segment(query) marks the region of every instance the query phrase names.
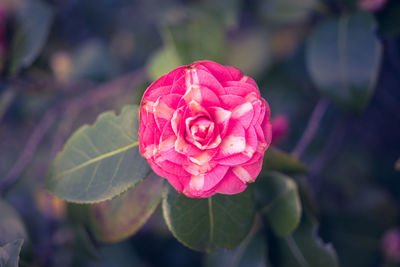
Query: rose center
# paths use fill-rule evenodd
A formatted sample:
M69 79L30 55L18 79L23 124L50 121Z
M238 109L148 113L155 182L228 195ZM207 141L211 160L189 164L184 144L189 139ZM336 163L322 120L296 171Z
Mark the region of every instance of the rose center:
M208 143L213 139L214 135L214 122L210 120L207 116L201 115L200 115L186 119L186 140L201 149L205 149Z
M200 141L200 140L204 140L207 136L210 129L211 124L213 124L212 122L207 119L203 118L199 118L201 119L196 120L192 126L191 124L190 130L191 134L193 137L194 138Z

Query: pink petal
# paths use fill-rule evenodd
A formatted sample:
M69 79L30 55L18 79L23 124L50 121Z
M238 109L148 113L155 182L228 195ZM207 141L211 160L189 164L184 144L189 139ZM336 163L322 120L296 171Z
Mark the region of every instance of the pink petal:
M212 61L205 60L203 61L199 61L195 63L196 65L198 64L203 66L220 82L228 81L233 79L230 69L224 66L219 64ZM229 67L232 68L234 67Z
M139 151L145 158L149 158L156 153L159 140L155 137L160 135L160 131L157 127L154 118L153 114L143 110L141 110L140 115L141 120L141 124L139 130Z
M157 99L153 106L153 113L155 117L155 120L159 129L163 129L165 124L166 123L171 121L174 112L181 97L180 95L174 94L170 94L168 95L162 96Z
M246 189L247 185L240 180L233 172L231 168L222 180L216 185L215 189L215 193L226 194L230 195L237 194L244 191Z
M234 67L230 66L225 66L225 67L231 74L233 82L234 81L240 81L242 79L243 75L242 71L241 71L238 69Z
M207 118L211 118L211 116L208 111L205 107L201 105L197 102L193 100L187 104L188 107L185 112L184 117L186 119L192 117L199 116L203 116Z
M246 132L246 147L245 149L242 153L236 154L226 157L221 158L215 157L215 161L222 165L233 166L235 166L243 164L249 161L253 156L257 149L258 142L257 137L256 131L255 131L254 127L251 126Z
M231 116L231 112L220 107L211 107L207 109L215 123L216 122L219 129L220 135L222 138L224 137L226 133L228 128L229 122Z
M223 179L229 169L229 167L227 166L217 165L214 169L209 172L205 174L205 181L202 190L206 191L209 190L214 187Z
M253 117L254 116L254 112L252 104L242 97L234 95L224 95L226 96L221 96L221 101L224 108L231 111L232 112L231 116L231 120L234 119L238 120L246 129L249 127Z
M163 168L158 165L153 161L152 160L148 160L148 162L154 172L158 175L168 180L171 185L179 192L181 193L183 190L183 184L182 179L183 181L185 177L179 177L176 175L175 174L166 172ZM189 175L186 177L190 177Z
M199 165L192 162L190 162L184 165L183 166L184 169L193 176L197 176L206 174L206 173L211 171L216 165L216 163L211 162L209 163L207 162L202 165Z
M194 163L200 165L202 165L210 161L214 157L218 150L219 149L208 149L210 150L205 150L200 153L199 154L188 157L189 160Z
M165 149L160 151L160 155L164 158L174 163L184 165L188 160L187 156L176 152L175 149L175 147L171 147L173 148Z
M191 102L192 101L194 101L205 107L216 106L220 106L220 102L219 99L215 93L206 87L198 85L190 85L188 89L183 96L182 99L178 105L178 106L182 106L183 105L183 101L187 104Z
M255 80L247 76L243 76L245 77L242 77L241 81L251 85L252 86L258 89L258 87L257 83L254 81Z
M172 128L171 123L167 122L169 123L166 123L164 128L162 132L161 132L159 145L158 148L159 151L167 151L171 149L174 149L177 138Z
M231 94L240 96L244 97L250 93L252 93L252 92L256 94L258 99L260 97L260 93L258 88L256 84L254 87L254 85L238 81L228 81L222 84L224 86L227 93L227 94Z
M195 146L194 145L187 142L182 134L179 134L176 141L175 146L175 150L179 153L189 156L194 156L201 153L202 150L199 149Z
M215 94L220 95L225 94L225 90L221 84L217 79L218 78L214 76L209 72L203 69L194 67L193 69L187 70L186 77L186 82L187 88L191 85L197 85L205 87L209 89L215 93Z
M246 183L250 183L254 182L261 171L262 167L262 159L261 157L258 161L251 164L241 166L237 166L232 168L232 172L243 182Z
M165 174L172 174L178 176L176 177L190 176L190 174L184 169L182 165L174 163L160 156L154 159L154 163L161 167L164 170ZM169 177L164 177L167 178Z
M145 101L150 101L155 102L160 96L164 96L170 94L171 92L171 87L169 84L168 86L164 86L155 88L151 90L146 91L142 99L142 103Z
M188 194L196 196L201 196L220 182L228 171L229 167L225 166L217 165L215 168L208 172L204 174L195 175L191 176L189 183L184 185L185 186L184 191L185 194Z
M222 95L224 96L220 96L221 106L226 110L228 110L232 112L233 109L247 102L247 100L243 97L235 95Z
M237 154L240 153L244 151L246 147L246 142L245 129L240 123L236 121L232 121L229 126L226 136L223 139L220 145L220 149L215 158L215 159L219 159L227 157L231 155Z
M187 106L183 106L174 111L171 121L171 126L176 136L178 136L180 127L184 120L183 118L187 108Z
M162 85L171 85L181 77L184 76L185 72L185 70L189 67L186 65L184 65L173 70L167 74L163 76L162 75L163 80L161 84Z

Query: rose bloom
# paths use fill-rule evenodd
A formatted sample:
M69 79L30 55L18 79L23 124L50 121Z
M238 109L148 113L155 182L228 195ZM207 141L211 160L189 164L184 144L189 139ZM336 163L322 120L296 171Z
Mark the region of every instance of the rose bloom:
M140 107L139 148L141 153L148 161L153 170L160 176L165 177L177 191L189 197L206 198L217 193L226 194L236 194L245 190L248 183L254 182L261 170L263 157L265 151L271 143L271 135L270 110L268 104L261 96L257 85L254 80L242 74L241 70L228 66L224 66L211 61L199 61L190 65L182 66L161 77L149 86L143 96Z

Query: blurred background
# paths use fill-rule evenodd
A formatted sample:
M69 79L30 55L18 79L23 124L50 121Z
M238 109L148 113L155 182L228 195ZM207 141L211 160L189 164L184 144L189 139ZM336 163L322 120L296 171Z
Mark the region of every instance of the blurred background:
M73 208L45 191L44 183L49 165L70 134L84 123L93 123L99 113L111 109L119 111L123 105L140 102L141 94L150 83L175 67L202 59L208 59L239 68L257 81L261 92L270 105L276 133L275 145L301 159L310 169L309 175L295 178L309 187L312 206L319 222L318 235L336 250L341 266L400 266L400 232L399 228L400 180L400 143L400 1L392 0L82 0L0 0L0 193L5 203L16 211L0 208L0 216L17 212L15 225L20 225L26 239L19 266L221 266L208 260L205 254L190 250L174 239L165 226L159 207L142 229L132 237L116 244L109 244L96 240L83 225ZM274 238L269 237L268 258L243 266L282 266Z

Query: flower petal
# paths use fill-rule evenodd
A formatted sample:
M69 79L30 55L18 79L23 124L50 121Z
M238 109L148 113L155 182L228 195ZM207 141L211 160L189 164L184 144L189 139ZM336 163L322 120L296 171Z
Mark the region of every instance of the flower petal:
M217 78L210 73L210 72L200 68L199 69L196 65L192 68L187 70L186 75L186 82L187 88L191 85L196 85L208 88L216 94L219 95L225 94L226 91Z
M246 132L246 145L245 150L241 153L236 154L226 157L218 158L220 157L215 157L215 159L218 163L222 165L233 166L241 165L248 162L254 155L257 150L258 143L256 131L252 125Z
M227 81L233 80L232 74L230 70L225 66L219 64L212 61L206 60L202 61L199 61L194 64L199 65L200 65L205 67L218 81L222 83L222 82ZM231 67L229 67L233 69L235 68Z
M249 127L254 115L254 112L252 104L242 97L234 95L224 95L226 96L221 96L221 101L224 108L231 111L232 113L231 115L231 119L235 119L239 121L246 129Z
M232 168L232 172L243 182L246 183L250 183L254 182L261 171L262 167L262 158L259 159L259 160L251 164L241 166L237 166Z
M181 96L176 94L168 94L170 95L160 96L157 100L153 105L153 109L152 111L155 117L155 120L159 129L163 129L165 124L170 122L174 113Z
M240 81L242 79L243 75L242 71L241 71L238 69L234 67L230 66L225 66L225 67L231 74L233 82L234 81Z
M196 190L198 194L199 193L210 190L211 189L221 181L227 172L229 168L230 167L219 165L218 165L210 171L204 174L195 175L191 176L191 178L189 183L186 188L185 186L184 192L192 192L190 193L196 195Z
M231 122L228 130L226 135L223 139L220 145L220 149L215 158L217 159L224 158L228 156L243 152L244 151L246 147L245 130L243 126L238 122L236 121L232 121L234 122Z
M222 180L216 185L215 189L215 193L226 194L233 195L231 194L236 194L242 192L246 189L247 185L240 180L233 172L231 168Z

